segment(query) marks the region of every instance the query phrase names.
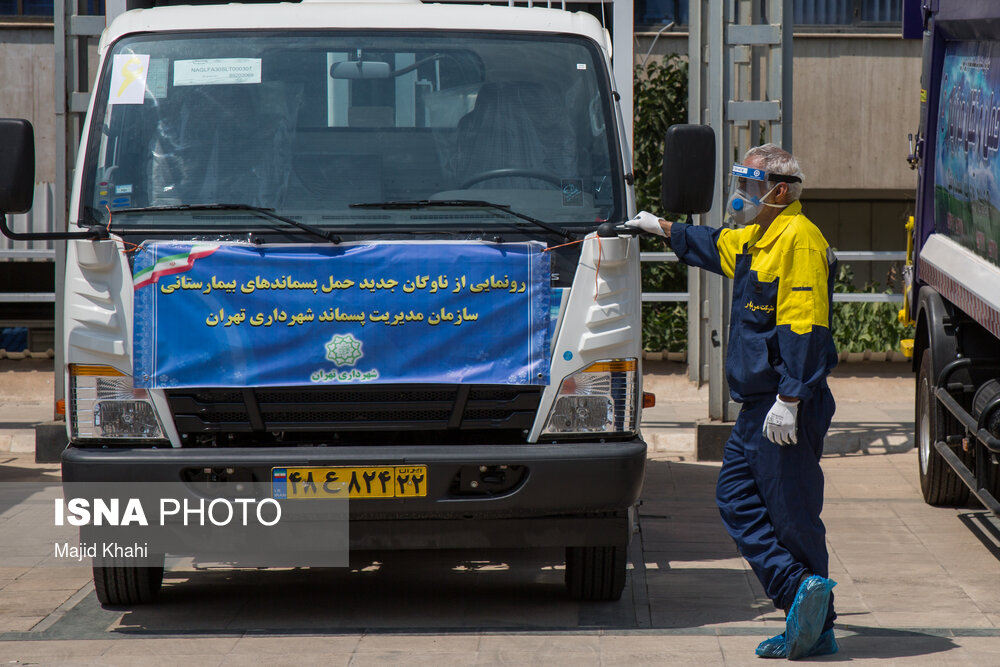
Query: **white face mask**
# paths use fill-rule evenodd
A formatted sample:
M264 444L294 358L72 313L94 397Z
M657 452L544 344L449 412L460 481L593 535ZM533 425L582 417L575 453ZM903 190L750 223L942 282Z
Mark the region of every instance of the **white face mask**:
M761 196L755 196L749 193L745 189L737 188L730 196L727 202L726 212L735 225L744 226L753 222L759 215L764 206L783 208L783 206L764 201L773 193L777 186L777 184Z

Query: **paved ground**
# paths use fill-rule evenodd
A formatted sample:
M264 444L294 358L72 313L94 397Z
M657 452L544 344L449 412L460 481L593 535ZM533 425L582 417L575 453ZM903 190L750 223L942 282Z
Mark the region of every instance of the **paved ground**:
M53 419L53 386L52 360L39 360L35 359L15 360L0 359L0 452L34 453L34 424Z
M199 568L183 562L167 575L160 604L132 609L101 609L94 596L88 568L39 568L15 548L19 539L45 521L49 505L25 497L0 505L0 663L89 664L483 664L762 665L752 652L759 640L781 631L783 623L722 529L712 497L719 464L693 461L693 423L706 414L706 395L688 384L679 365L647 363L647 388L657 392L659 407L645 413L644 433L652 444L641 511L641 533L633 540L628 585L620 603L580 604L565 598L559 552L491 553L357 554L349 570L234 571ZM902 665L1000 665L1000 531L976 508L930 508L920 499L912 439L913 378L905 364L844 364L830 381L839 406L823 465L827 475L825 520L829 533L832 577L837 580L839 654L815 661ZM45 368L0 374L0 427L6 433L49 414ZM58 480L58 466L34 464L30 454L0 452L0 482Z

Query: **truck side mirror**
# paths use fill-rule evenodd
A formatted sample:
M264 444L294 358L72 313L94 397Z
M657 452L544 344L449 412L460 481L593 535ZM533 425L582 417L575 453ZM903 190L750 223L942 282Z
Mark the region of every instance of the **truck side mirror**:
M35 170L34 136L31 123L23 119L0 119L0 214L12 213L16 214L28 212L32 208Z
M108 231L98 224L83 232L57 232L21 233L15 232L8 226L6 213L16 214L25 213L31 209L33 201L35 166L35 157L33 128L29 121L22 119L0 119L0 233L13 240L34 241L41 240L104 239L108 238Z
M715 183L715 132L710 126L693 124L676 124L669 127L665 135L661 193L663 211L685 214L705 213L711 209Z

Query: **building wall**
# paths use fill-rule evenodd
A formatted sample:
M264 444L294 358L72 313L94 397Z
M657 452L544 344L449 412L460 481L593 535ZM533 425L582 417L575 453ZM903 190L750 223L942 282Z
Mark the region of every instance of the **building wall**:
M889 199L868 199L856 200L803 198L803 211L820 229L831 246L836 250L903 251L906 247L905 222L914 211L913 200ZM899 293L902 288L900 272L903 262L854 262L850 267L853 272L855 285L859 287L869 283L876 283L882 288L890 288Z
M793 121L794 151L803 163L808 189L877 191L894 190L913 194L916 188L916 174L905 161L909 151L907 133L916 133L919 117L921 46L919 41L880 37L799 37L795 38Z
M34 124L36 150L36 167L35 180L39 182L55 182L54 48L53 41L53 29L49 27L0 27L0 117L26 118Z
M887 34L823 33L796 33L794 41L793 83L793 151L799 158L807 177L806 190L819 190L814 195L829 196L828 190L851 190L843 195L855 198L870 195L913 197L917 177L904 160L908 154L907 133L915 132L918 124L921 56L921 42ZM651 60L667 54L687 55L687 32L663 33L654 43L655 33L640 33L635 51L637 64L643 64L648 53Z

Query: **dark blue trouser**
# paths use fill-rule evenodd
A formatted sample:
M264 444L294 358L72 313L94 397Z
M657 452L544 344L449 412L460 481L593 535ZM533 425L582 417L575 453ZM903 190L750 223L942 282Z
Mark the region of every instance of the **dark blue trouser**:
M802 576L807 573L828 577L828 553L825 540L825 528L820 518L823 501L824 481L820 465L824 438L835 410L835 401L826 386L817 389L809 400L801 402L798 413L798 445L780 446L771 442L762 434L764 420L774 401L774 397L744 403L725 448L722 468L718 479L716 497L724 524L776 607L789 611ZM832 594L825 630L832 628L835 617Z

